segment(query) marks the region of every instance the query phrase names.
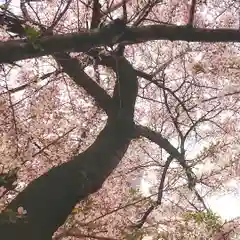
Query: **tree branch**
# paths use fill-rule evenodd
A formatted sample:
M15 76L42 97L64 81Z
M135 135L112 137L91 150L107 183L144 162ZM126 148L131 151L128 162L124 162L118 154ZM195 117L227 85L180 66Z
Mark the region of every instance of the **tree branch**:
M111 45L116 36L118 36L122 32L117 32L115 28L110 29L96 29L79 33L75 33L41 37L38 42L39 48L34 47L32 43L25 40L12 40L5 42L0 42L0 63L12 62L29 58L38 57L51 54L68 51L69 52L73 51L78 52L86 52L95 47L106 45ZM172 41L179 40L191 42L240 42L240 32L236 29L213 29L193 28L189 28L185 26L165 25L148 25L150 26L134 27L126 27L127 34L122 37L115 43L134 44L154 40L168 40Z

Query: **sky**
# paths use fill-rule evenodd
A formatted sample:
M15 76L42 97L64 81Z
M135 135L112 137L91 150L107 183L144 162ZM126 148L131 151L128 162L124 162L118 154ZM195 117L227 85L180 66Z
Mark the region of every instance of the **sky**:
M236 196L232 194L226 194L228 195L219 196L217 195L210 198L206 200L207 204L211 207L212 211L218 214L225 220L231 220L240 216L240 195Z
M238 181L234 180L232 181L231 182L231 186L226 186L231 188L231 193L221 194L221 195L217 192L210 197L205 198L205 202L211 209L214 212L218 215L224 220L231 220L235 218L240 217L240 184ZM148 175L141 179L140 188L143 194L147 196L151 195L150 194L151 182L154 180L155 183L155 178L152 173L150 175L148 171Z

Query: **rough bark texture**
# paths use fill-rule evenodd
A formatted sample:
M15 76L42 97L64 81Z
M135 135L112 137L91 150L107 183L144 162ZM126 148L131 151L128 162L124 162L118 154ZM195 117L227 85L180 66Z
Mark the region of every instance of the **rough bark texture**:
M0 215L0 233L1 239L8 240L50 240L53 233L62 225L69 215L74 207L80 200L85 199L88 195L97 191L106 179L117 166L127 149L133 135L134 129L133 114L134 116L134 106L137 94L137 79L136 74L130 63L123 57L112 58L112 65L118 77L117 79L113 97L115 101L116 110L109 117L105 127L91 146L84 152L75 157L70 161L52 169L29 184L23 192L22 192L9 204L8 209L15 211L21 206L27 210L27 222L20 220L15 223L6 222L4 213Z

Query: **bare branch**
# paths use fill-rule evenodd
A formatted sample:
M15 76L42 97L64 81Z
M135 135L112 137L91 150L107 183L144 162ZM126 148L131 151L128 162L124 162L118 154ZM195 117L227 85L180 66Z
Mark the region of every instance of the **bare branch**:
M101 19L102 16L101 11L101 7L102 7L100 3L99 4L99 0L93 0L93 7L92 14L91 25L91 29L97 28L99 26Z
M144 214L141 219L135 226L137 228L141 228L145 222L146 222L147 218L151 213L157 206L161 205L162 197L163 196L164 182L166 177L167 171L171 163L174 158L171 156L170 155L167 159L167 160L164 167L160 183L158 189L157 201L149 207L147 211Z
M196 0L192 0L191 7L190 6L189 16L188 25L189 27L193 27L194 16L196 4Z

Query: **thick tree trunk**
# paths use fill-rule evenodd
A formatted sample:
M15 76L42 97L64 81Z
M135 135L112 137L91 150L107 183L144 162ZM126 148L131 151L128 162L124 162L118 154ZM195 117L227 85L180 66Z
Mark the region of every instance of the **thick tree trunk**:
M69 215L74 207L80 200L85 199L88 195L97 191L106 179L117 166L127 149L132 137L134 130L134 124L133 120L134 106L137 94L137 78L134 70L128 61L123 58L119 58L115 64L118 66L118 78L114 93L117 109L116 113L110 116L105 127L92 145L84 152L75 157L70 161L52 169L29 184L24 191L19 194L9 205L8 208L16 212L18 207L22 207L27 210L27 215L26 222L19 220L15 223L5 221L7 213L0 214L0 238L6 240L46 240L51 239L52 234L62 225Z
M43 239L51 237L58 227L62 225L76 204L76 203L85 198L90 194L101 188L103 182L117 165L127 149L131 137L130 132L132 127L129 123L125 123L119 119L107 124L96 140L88 150L77 156L70 161L52 169L34 181L9 204L8 208L16 212L18 207L22 206L27 212L27 217L28 223L23 227L21 221L17 223L6 224L0 225L0 233L1 239L20 239L33 239ZM21 232L16 228L20 227L23 228ZM13 236L9 237L11 233Z

